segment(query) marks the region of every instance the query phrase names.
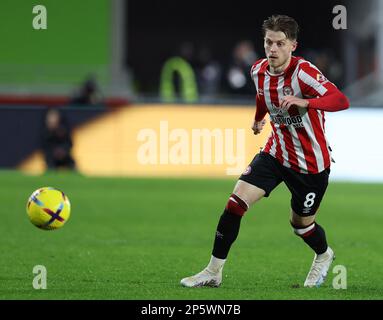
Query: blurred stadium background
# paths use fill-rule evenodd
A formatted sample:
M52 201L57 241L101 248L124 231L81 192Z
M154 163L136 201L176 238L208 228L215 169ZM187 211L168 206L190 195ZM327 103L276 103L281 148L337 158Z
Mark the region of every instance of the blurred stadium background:
M382 263L380 235L383 182L383 89L383 2L378 0L321 1L314 4L300 1L249 2L240 0L231 5L204 1L163 1L113 0L54 1L2 0L0 14L0 134L3 148L0 153L1 247L3 261L0 282L0 298L5 299L72 299L168 299L381 299L383 295L382 272L378 266ZM226 271L230 275L221 290L186 290L177 286L181 277L197 271L208 261L217 220L237 177L265 141L270 128L255 138L250 129L254 111L254 88L248 73L254 61L263 56L261 25L264 19L276 13L294 16L301 27L297 55L310 60L349 97L352 106L346 111L327 115L327 131L336 162L332 170L332 184L320 216L338 253L339 262L349 269L349 290L338 291L331 288L331 278L323 291L311 292L295 286L303 279L311 261L311 255L292 234L288 224L288 194L282 185L273 197L251 210ZM66 227L56 233L45 233L32 227L26 219L24 206L30 193L45 184L64 190L72 201L73 211L71 220ZM55 141L49 132L48 110L58 110L63 120L65 151L71 151L70 169L55 168L48 150ZM33 265L46 264L49 275L47 292L33 290L31 286ZM332 23L336 4L347 7L347 30L335 30ZM195 129L215 132L205 150L201 145L194 151L191 140ZM32 11L37 4L47 8L47 29L35 30L31 22L38 15ZM284 260L287 271L277 262ZM281 270L279 276L269 270ZM288 253L292 250L298 253L293 257Z

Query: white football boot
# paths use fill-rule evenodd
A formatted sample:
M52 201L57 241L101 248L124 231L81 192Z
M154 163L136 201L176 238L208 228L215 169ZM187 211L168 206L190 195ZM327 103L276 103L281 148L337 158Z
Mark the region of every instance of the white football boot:
M313 262L304 284L304 287L319 287L325 280L329 269L331 264L335 258L333 250L329 246L325 253L319 255L315 254Z
M222 281L222 271L216 272L216 273L211 271L206 268L204 270L197 274L196 275L184 278L180 281L181 285L185 287L201 287L205 286L214 287L219 287Z

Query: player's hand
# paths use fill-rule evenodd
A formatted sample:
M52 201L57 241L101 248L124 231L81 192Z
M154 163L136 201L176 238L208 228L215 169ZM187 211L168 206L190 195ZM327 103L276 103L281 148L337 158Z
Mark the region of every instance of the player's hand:
M254 133L254 135L255 135L259 134L262 130L265 124L266 124L266 120L264 119L260 121L254 121L254 125L253 123L252 129Z
M288 95L283 97L280 102L280 107L282 110L287 111L291 106L295 106L303 108L307 108L309 104L308 100L299 98L295 96Z

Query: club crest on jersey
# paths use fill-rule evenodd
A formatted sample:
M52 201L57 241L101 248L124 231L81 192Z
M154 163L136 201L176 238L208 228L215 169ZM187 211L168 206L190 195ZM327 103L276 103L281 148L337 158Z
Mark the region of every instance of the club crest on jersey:
M293 89L289 86L284 86L283 89L283 95L285 96L290 95L294 95L294 93Z
M244 171L242 174L243 175L249 175L251 172L251 166L248 166Z

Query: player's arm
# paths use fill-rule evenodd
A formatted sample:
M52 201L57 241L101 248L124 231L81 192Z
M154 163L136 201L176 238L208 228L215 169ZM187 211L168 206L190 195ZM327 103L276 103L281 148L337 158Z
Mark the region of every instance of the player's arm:
M259 134L262 130L266 122L266 121L264 118L267 113L267 109L266 108L260 101L258 94L256 96L256 111L253 124L252 129L255 135Z
M309 103L308 108L315 109L324 110L322 111L332 112L344 110L349 107L349 101L347 97L338 89L331 83L325 85L328 90L323 96L316 98L307 99Z
M293 96L285 96L281 102L281 107L287 109L293 105L300 107L312 109L317 109L330 112L340 111L349 108L349 100L334 84L329 81L315 68L307 64L303 64L298 74L298 79L302 93L306 97L315 97L313 98L303 99Z

